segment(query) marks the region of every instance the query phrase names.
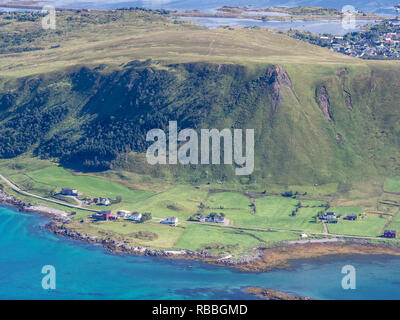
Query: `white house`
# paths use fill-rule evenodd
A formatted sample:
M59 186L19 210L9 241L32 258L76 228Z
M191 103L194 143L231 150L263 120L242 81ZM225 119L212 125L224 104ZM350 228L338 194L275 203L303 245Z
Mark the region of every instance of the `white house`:
M304 238L308 238L308 235L304 233L302 235L301 233L301 238L306 239Z
M205 220L207 222L213 223L217 223L224 224L225 222L225 217L221 216L210 216L212 215L208 216Z
M178 224L178 218L176 217L169 217L161 221L162 224L166 224L174 226L177 226Z
M131 214L131 212L126 210L120 210L116 213L122 218L128 218Z
M107 206L111 204L110 200L106 198L100 198L100 204L103 205Z
M142 217L142 213L136 212L132 214L128 217L128 220L139 222L141 221Z

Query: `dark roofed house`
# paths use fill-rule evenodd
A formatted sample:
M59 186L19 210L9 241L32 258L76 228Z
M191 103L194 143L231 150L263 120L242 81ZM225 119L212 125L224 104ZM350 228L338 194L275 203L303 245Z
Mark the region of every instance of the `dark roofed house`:
M136 212L133 213L126 219L137 222L141 222L143 216L142 213Z
M209 216L205 218L205 222L217 223L224 224L226 220L224 216L214 215L209 215Z
M356 214L352 214L347 216L344 218L346 220L353 221L357 220L357 216Z
M116 213L111 213L108 218L108 220L118 220L119 218L118 214Z
M384 237L387 238L392 238L397 239L398 235L397 231L393 230L385 230L384 233Z
M163 220L161 220L162 225L163 224L166 224L174 226L177 226L178 225L178 221L179 221L177 217L169 217Z
M100 197L99 202L99 204L103 205L108 206L112 203L111 202L109 199Z
M319 219L324 220L328 222L329 223L337 223L338 221L337 217L336 217L334 212L327 212L324 216Z
M63 188L61 192L62 195L69 196L78 196L78 190L74 189L67 188Z
M112 220L116 220L118 219L118 215L114 213L113 213L109 210L105 210L107 211L102 211L98 213L94 213L92 216L93 219L98 220L103 220L107 221Z

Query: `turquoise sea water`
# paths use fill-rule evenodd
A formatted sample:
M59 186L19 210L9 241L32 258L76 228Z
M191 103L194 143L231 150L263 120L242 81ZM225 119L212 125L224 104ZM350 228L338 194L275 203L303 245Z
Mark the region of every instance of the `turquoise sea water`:
M207 265L199 262L170 260L145 257L121 256L106 253L103 248L63 238L59 238L39 227L48 221L39 215L26 215L7 208L0 208L0 299L248 299L252 297L243 293L242 289L247 286L260 286L308 296L319 299L400 299L400 258L383 256L365 257L352 256L327 258L296 262L292 269L263 273L250 273L234 271L227 268ZM352 264L357 269L357 290L346 291L341 288L342 266ZM53 265L56 270L56 290L45 291L41 286L42 275L41 270L44 265Z

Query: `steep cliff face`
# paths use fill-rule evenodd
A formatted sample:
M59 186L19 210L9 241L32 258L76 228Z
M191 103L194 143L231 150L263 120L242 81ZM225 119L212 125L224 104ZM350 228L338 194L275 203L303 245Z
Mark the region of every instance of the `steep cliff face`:
M317 101L320 108L324 116L328 121L332 121L332 119L330 107L329 95L327 89L324 85L321 85L317 90Z
M10 80L1 80L0 103L0 157L14 157L30 150L39 157L58 159L62 165L85 170L106 170L119 165L139 173L143 171L143 159L130 155L144 153L149 144L145 140L147 131L156 128L167 130L169 121L177 121L180 128L226 128L255 129L256 146L255 150L256 166L250 181L261 180L277 183L323 183L376 174L393 174L399 168L400 124L400 94L396 90L400 85L400 71L378 69L338 72L316 77L305 86L300 73L290 74L282 65L260 66L255 70L237 65L219 65L203 63L178 64L160 68L152 66L151 61L142 62L134 61L111 73L101 66L95 68L75 67L61 72ZM199 179L206 170L214 177L236 180L233 166L197 167L164 168L185 179Z
M278 65L269 67L266 74L267 80L269 87L270 94L272 101L272 115L276 114L277 109L282 101L282 92L283 88L281 87L285 87L288 89L293 93L294 93L291 80L285 69L282 66Z

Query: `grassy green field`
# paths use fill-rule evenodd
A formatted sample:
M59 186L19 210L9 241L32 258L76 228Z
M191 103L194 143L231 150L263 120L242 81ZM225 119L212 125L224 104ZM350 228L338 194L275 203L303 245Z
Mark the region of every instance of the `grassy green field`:
M329 233L350 235L369 236L376 237L381 235L384 227L387 221L387 217L381 217L378 215L370 214L359 216L362 212L362 207L357 207L348 206L346 207L338 207L330 208L329 211L335 212L336 215L341 217L338 224L328 224L328 229ZM356 214L358 217L357 221L351 221L343 220L343 218L351 214Z
M170 216L178 217L183 222L199 211L206 215L212 212L224 213L232 226L267 229L271 228L316 233L323 233L323 227L322 223L315 223L313 217L325 208L319 207L326 204L327 200L318 200L318 195L314 199L295 199L276 196L264 196L255 200L256 208L256 214L251 213L251 199L241 192L234 192L226 190L216 190L214 185L197 187L186 185L173 186L163 191L153 192L149 186L148 190L134 189L100 176L86 175L79 174L56 166L49 162L23 158L17 160L13 165L11 161L0 161L0 170L18 184L26 187L27 181L32 184L30 192L44 195L50 191L58 191L63 187L76 188L85 195L92 196L104 196L114 199L118 196L122 197L123 201L110 207L114 211L120 209L143 212L151 212L154 217L164 218ZM369 214L355 222L351 221L340 220L338 224L328 226L329 232L336 234L367 236L379 236L386 222L385 218ZM91 213L83 210L67 208L44 201L22 196L11 191L11 193L28 202L42 204L70 212L75 210L78 214L72 217L76 222L88 217ZM214 227L198 226L189 225L182 228L189 229L225 234L229 235L226 243L233 246L236 236L239 242L247 237ZM353 213L359 215L364 210L359 206L341 206L328 209L343 217ZM116 234L129 233L130 228L138 228L138 226L122 227L120 223L103 225L103 227ZM182 242L193 231L183 231L169 241L168 248L183 235ZM290 215L300 201L302 206L295 217ZM399 228L398 215L391 224L391 228ZM280 240L284 240L288 233L280 233ZM205 209L199 209L201 203L205 204ZM291 236L286 239L296 238L298 235ZM150 224L145 228L154 228ZM154 246L160 246L156 240ZM217 239L212 243L219 243ZM213 248L217 251L222 248ZM170 230L161 228L160 230Z
M391 223L387 229L394 230L396 230L399 234L400 232L400 212L399 210L393 219Z
M366 215L362 218L358 217L357 221L351 221L341 220L336 224L328 224L328 229L330 233L337 234L367 236L377 237L382 235L383 229L387 221L386 217L381 217L378 215Z
M276 232L247 231L231 229L229 228L221 229L217 227L195 224L191 224L187 226L185 231L179 240L176 244L176 248L186 249L195 251L204 250L218 254L234 255L246 251L250 253L252 248L259 247L267 247L284 240L298 239L300 237L296 234Z
M181 186L176 186L168 190L138 202L126 208L143 212L151 212L153 216L163 218L171 216L175 216L182 220L186 220L198 211L198 207L202 201L206 200L207 191L200 188L200 190L190 186L180 185Z
M400 176L398 176L396 177L388 178L385 182L384 186L384 190L386 191L393 192L400 192Z
M201 251L202 250L217 255L230 255L250 254L253 248L264 247L269 247L286 240L298 240L300 235L291 233L277 232L249 231L239 230L228 228L221 229L217 227L204 225L193 223L186 223L176 227L172 227L153 222L140 224L129 222L118 221L120 222L107 222L85 223L74 222L71 227L81 232L104 239L111 238L131 245L164 249Z
M350 207L340 207L330 208L329 211L333 212L337 215L341 215L344 216L352 214L356 214L358 215L362 213L362 208L360 207L354 207L348 206Z
M268 196L256 199L256 212L254 215L248 206L249 201L242 204L246 204L245 209L236 210L228 209L207 210L206 213L214 212L223 212L233 225L237 226L257 228L272 228L289 230L314 232L318 233L323 231L323 225L314 223L314 217L321 208L301 208L296 216L292 218L291 213L295 208L299 201L294 199L275 196ZM310 205L322 204L324 202L315 202L311 201ZM225 207L229 208L231 206L228 205ZM306 204L307 204L307 201L302 201ZM226 204L229 202L222 202Z
M130 189L120 184L104 179L92 176L74 174L61 167L50 167L40 170L31 172L26 175L37 182L50 186L59 191L63 188L68 188L77 189L85 195L91 197L106 197L114 200L117 196L121 196L124 202L135 202L153 194L151 191L135 190Z
M185 230L183 227L172 227L158 223L147 223L139 224L128 222L119 221L114 223L106 222L99 222L87 224L85 223L75 223L74 228L87 233L93 236L97 236L101 238L112 238L118 240L128 241L128 243L132 245L168 249L174 248L175 244L178 240ZM137 233L140 232L145 235L144 237ZM150 238L145 236L149 234Z
M249 209L251 204L251 200L246 196L240 193L230 192L220 192L218 193L211 193L208 198L206 205L211 208L218 208L222 207L226 208L245 209Z
M274 197L265 197L256 200L257 211L255 220L256 225L274 228L290 230L296 230L320 232L323 232L323 226L319 224L314 223L313 217L320 208L301 208L295 217L291 217L291 213L295 208L299 200L291 199L291 198L278 197L272 196Z

